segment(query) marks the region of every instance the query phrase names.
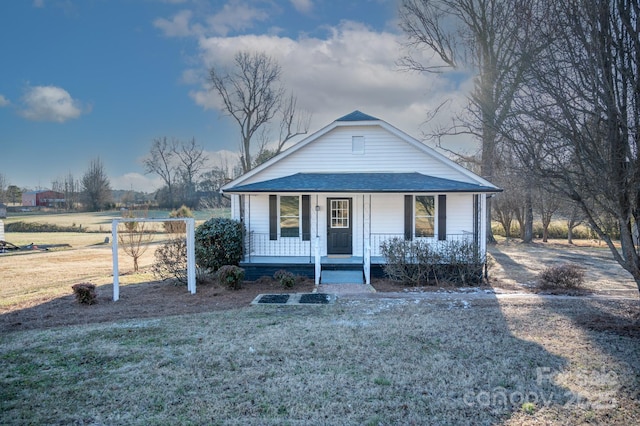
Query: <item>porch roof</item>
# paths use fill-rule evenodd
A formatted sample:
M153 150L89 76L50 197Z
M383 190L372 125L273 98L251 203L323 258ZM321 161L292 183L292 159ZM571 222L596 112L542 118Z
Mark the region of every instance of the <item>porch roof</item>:
M347 192L392 193L435 192L441 193L454 192L490 193L503 191L497 187L487 186L424 175L416 172L410 173L299 173L284 177L228 188L223 192L238 193L292 192L314 193L319 192Z

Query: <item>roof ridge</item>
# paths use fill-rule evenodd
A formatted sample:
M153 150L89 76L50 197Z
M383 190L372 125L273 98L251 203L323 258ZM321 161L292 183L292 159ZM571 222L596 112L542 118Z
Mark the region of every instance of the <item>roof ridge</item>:
M380 119L364 113L358 110L356 110L346 115L335 120L336 121L381 121Z

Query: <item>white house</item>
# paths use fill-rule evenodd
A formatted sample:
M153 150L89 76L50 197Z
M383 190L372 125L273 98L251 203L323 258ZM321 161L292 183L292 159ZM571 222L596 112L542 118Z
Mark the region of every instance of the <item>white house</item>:
M242 221L246 227L244 266L250 279L272 274L275 270L284 269L314 277L318 284L325 269L359 269L367 283L372 273L380 273L384 261L379 248L383 241L398 237L407 240L424 239L435 244L442 241L466 239L475 243L484 260L486 235L486 196L502 190L382 120L354 111L305 138L277 156L224 186L221 191L231 196L232 218Z

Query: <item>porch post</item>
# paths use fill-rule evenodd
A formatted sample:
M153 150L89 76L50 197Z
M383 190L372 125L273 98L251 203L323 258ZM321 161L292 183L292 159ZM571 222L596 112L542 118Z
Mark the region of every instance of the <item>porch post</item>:
M370 268L371 246L371 194L367 195L363 193L363 265L365 280L366 284L370 284Z
M315 240L315 286L319 285L320 281L321 271L321 267L320 246L320 238L318 235Z
M371 249L369 244L367 244L365 248L364 259L364 269L365 283L370 286L370 265Z

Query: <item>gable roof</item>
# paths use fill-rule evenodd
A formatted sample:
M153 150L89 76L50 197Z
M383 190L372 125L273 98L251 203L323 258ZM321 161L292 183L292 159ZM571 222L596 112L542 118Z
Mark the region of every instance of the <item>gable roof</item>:
M356 110L355 111L337 119L336 121L339 122L350 121L380 121L379 119L361 112L362 111Z
M499 192L502 190L464 167L463 167L419 141L386 122L356 110L338 119L316 132L303 139L288 149L248 172L228 183L221 188L221 192L237 192L237 188L243 186L243 183L270 167L274 164L284 159L317 140L333 130L340 127L365 126L377 126L387 131L398 138L412 146L433 159L460 173L476 183L478 187L484 187L492 191L486 190L481 192Z
M437 192L441 193L454 192L496 192L496 188L425 175L417 172L411 173L299 173L284 177L234 187L226 191L233 193L290 192L303 192L307 193L324 192L357 192L380 193L415 192Z

